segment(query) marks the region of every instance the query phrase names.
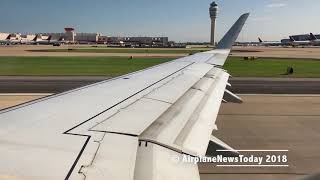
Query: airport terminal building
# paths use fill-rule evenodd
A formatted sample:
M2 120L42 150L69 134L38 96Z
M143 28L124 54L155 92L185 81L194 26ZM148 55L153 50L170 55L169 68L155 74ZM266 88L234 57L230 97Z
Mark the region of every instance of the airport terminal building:
M113 46L126 47L169 47L169 37L120 37L104 36L100 33L77 33L74 28L70 27L65 27L64 32L58 33L37 33L41 39L47 39L50 35L52 40L56 40L63 39L65 43L80 44L105 44ZM30 41L34 39L36 35L34 34L23 35L16 33L0 33L0 40L4 40L11 34L11 39L19 40L26 39Z
M99 43L102 44L106 44L124 46L145 47L167 47L169 43L169 41L168 37L114 37L104 36L100 36L98 40Z
M100 33L77 33L74 28L67 27L67 28L63 29L66 31L63 33L40 33L44 36L48 36L51 35L53 40L54 39L58 39L63 38L65 41L73 43L84 44L91 43L106 44L120 46L134 46L138 47L142 46L149 47L164 47L168 46L169 41L168 37L118 37L104 36Z
M100 33L76 33L74 28L66 27L64 33L39 33L43 36L52 36L52 39L59 39L63 38L65 41L73 43L96 43L101 35Z

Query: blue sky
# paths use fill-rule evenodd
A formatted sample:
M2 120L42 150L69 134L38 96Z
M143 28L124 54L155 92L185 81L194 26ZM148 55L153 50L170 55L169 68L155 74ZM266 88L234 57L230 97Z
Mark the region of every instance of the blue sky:
M17 32L26 33L49 32L62 32L65 26L71 26L76 28L77 32L99 32L106 35L115 36L127 35L128 36L167 36L172 40L183 42L188 41L209 41L210 31L210 22L208 10L211 0L49 0L1 0L0 9L1 14L0 23L0 32ZM220 11L217 23L217 37L219 40L225 32L242 13L250 12L251 16L244 30L239 39L241 41L256 41L258 35L265 40L278 40L286 37L290 34L310 33L308 32L320 33L320 24L318 18L320 14L320 0L216 0L220 7Z

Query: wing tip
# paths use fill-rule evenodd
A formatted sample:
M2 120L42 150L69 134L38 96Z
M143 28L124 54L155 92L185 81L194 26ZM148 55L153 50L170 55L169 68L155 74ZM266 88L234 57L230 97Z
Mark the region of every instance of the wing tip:
M231 49L232 47L232 46L238 37L245 23L250 15L250 13L243 13L239 18L225 35L218 44L217 47L217 49Z

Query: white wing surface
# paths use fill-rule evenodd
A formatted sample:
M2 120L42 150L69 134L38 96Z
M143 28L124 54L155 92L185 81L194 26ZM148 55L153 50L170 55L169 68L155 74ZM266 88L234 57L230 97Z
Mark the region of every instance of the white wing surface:
M36 180L65 179L91 179L98 180L102 179L119 180L169 180L173 179L194 180L200 179L197 165L176 161L177 156L181 158L184 154L195 156L205 156L212 132L216 127L215 122L228 80L229 74L220 68L224 63L230 51L232 44L236 39L249 14L243 14L218 45L218 49L182 58L141 71L130 74L31 102L7 109L0 112L0 178Z

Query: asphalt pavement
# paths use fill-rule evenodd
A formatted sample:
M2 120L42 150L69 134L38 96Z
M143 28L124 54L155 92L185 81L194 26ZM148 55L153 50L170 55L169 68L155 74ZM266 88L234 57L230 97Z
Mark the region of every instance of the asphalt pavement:
M231 90L236 93L243 94L320 94L320 78L231 78L229 82L232 84Z
M110 79L110 77L100 76L78 77L80 76L63 76L41 77L33 76L29 77L15 76L2 76L0 79L0 93L59 93L105 80ZM242 94L320 94L320 79L316 78L231 78L229 82L232 84L231 90L235 93Z

